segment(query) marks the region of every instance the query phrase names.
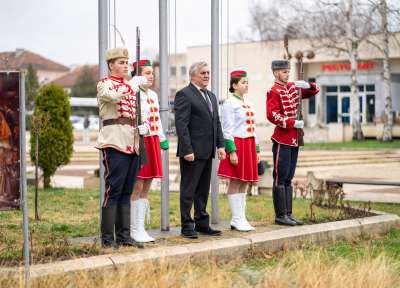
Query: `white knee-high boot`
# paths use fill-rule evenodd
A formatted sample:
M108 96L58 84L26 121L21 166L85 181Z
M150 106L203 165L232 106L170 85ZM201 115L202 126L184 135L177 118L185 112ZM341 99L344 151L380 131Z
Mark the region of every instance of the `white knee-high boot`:
M240 196L241 194L241 202L242 206L241 213L242 213L241 215L242 221L246 227L247 227L248 231L252 231L256 229L252 226L250 224L247 220L246 215L246 199L247 193L239 193Z
M149 218L150 207L148 199L139 199L135 201L131 201L131 237L137 242L152 242L156 240L148 234L145 229L145 219L147 214Z
M242 195L238 193L234 194L228 194L228 197L231 211L232 217L230 224L232 230L245 231L245 232L250 231L255 229L252 227L247 223L243 221L243 216L242 218L243 213L242 211L243 207L242 202Z

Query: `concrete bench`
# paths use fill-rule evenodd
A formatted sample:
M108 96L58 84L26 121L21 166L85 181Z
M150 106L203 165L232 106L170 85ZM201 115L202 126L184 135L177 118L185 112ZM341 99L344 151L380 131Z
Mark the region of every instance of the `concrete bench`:
M400 186L400 181L396 181L376 179L359 178L355 178L351 177L353 178L330 178L324 179L327 184L330 185L338 185L343 188L343 184L348 184L367 185L372 185L393 186Z

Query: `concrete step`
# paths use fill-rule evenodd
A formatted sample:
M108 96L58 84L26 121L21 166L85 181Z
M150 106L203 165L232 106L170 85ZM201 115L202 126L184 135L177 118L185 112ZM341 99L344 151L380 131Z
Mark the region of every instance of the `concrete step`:
M299 159L299 163L307 163L332 161L339 162L352 160L354 161L375 160L380 161L384 159L390 159L394 161L400 161L400 155L392 154L377 154L373 155L325 155L320 157L312 156L300 155ZM95 163L99 161L98 155L81 157L81 155L75 155L71 159L70 164L89 163ZM169 160L170 164L179 164L179 159L174 155L170 155ZM261 154L261 159L266 160L272 163L272 155ZM31 163L30 159L28 157L28 163Z
M347 156L338 156L336 157L330 156L318 158L319 157L310 157L300 156L298 163L298 167L322 166L331 165L345 165L360 164L377 163L381 163L400 162L400 156L394 155L372 155L370 156L355 157ZM97 157L85 158L73 157L68 165L94 165L98 164L99 160ZM176 166L179 167L179 159L174 156L169 158L170 167ZM270 163L272 163L272 157L265 157L261 156L261 160L266 160ZM33 165L32 161L28 161L28 165Z

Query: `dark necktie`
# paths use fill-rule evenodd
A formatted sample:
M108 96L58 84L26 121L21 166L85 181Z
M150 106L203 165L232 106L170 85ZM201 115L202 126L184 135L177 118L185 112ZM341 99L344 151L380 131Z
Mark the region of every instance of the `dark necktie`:
M208 106L209 110L211 113L211 114L213 113L213 109L211 101L208 95L207 90L203 89L200 89L200 91L201 91Z

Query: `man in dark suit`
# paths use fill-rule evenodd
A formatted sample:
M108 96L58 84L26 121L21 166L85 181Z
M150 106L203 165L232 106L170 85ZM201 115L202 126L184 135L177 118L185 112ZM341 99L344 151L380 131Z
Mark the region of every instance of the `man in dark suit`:
M221 235L221 231L215 230L210 227L209 220L209 215L206 210L209 193L212 162L216 152L220 160L225 158L224 140L220 121L218 113L218 104L216 96L207 89L210 77L210 71L206 62L201 61L191 65L189 72L191 82L188 86L177 92L175 99L175 122L178 139L177 155L180 159L181 180L180 189L181 231L183 237L195 239L199 233L213 236L217 236ZM194 221L192 218L190 212L194 203Z

